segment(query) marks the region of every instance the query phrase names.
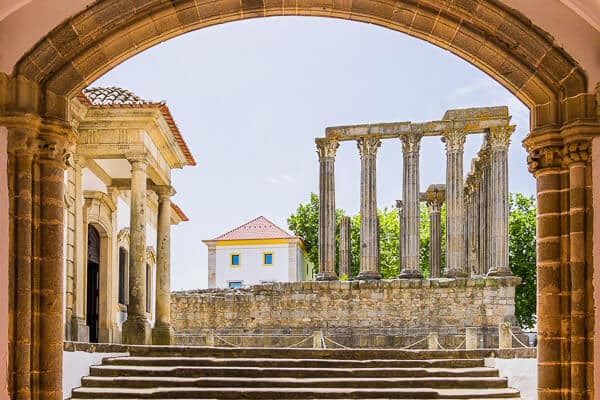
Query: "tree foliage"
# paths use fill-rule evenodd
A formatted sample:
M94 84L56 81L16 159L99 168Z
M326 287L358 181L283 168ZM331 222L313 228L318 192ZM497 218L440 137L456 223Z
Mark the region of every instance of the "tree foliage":
M536 296L535 231L536 212L534 199L518 193L510 195L509 238L510 253L509 264L514 275L521 277L523 283L516 288L516 318L521 327L530 327L535 324ZM380 269L382 278L389 279L399 276L399 232L398 213L396 207L385 207L377 210L380 221ZM309 202L298 206L297 211L288 218L289 229L304 240L309 259L314 264L315 272L318 272L318 230L319 200L318 195L311 193ZM429 213L426 205L422 202L420 210L421 215L420 234L420 267L426 277L429 273ZM354 215L351 220L352 277L356 277L360 269L360 215ZM445 221L446 209L444 204L441 211L442 253L442 266L445 265L446 231ZM336 209L336 250L339 251L339 218L345 214L344 210Z
M516 318L519 325L525 328L532 328L536 321L536 244L535 240L536 230L536 207L534 198L525 196L519 193L510 195L509 234L509 265L514 275L521 277L523 283L517 287L515 295L516 307Z

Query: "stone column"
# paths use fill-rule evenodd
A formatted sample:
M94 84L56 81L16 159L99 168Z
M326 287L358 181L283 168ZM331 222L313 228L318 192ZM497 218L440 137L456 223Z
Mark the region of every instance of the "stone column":
M381 139L374 137L365 137L358 139L357 144L361 159L361 190L360 213L361 217L360 232L360 252L361 256L360 265L360 272L357 278L363 280L381 278L378 262L379 257L378 228L376 191L376 153L381 144Z
M339 235L340 245L339 268L339 273L340 277L345 274L350 281L352 276L352 272L351 265L352 267L351 248L351 218L348 216L342 216L340 222L340 231Z
M16 178L12 192L13 230L14 240L11 244L11 254L14 261L14 288L10 291L16 293L13 300L15 313L13 318L14 334L14 352L12 356L12 366L13 375L12 388L15 398L24 399L31 397L31 379L30 368L32 356L31 348L32 334L32 266L33 254L32 231L33 226L32 203L32 162L37 149L35 139L37 132L27 129L9 129L8 146L10 161Z
M39 359L39 398L46 399L62 400L63 350L64 335L63 330L64 258L63 252L64 234L64 173L66 162L70 157L69 144L66 139L72 133L69 126L52 126L43 127L38 140L40 154L38 160L40 175L40 205L39 236L41 240L39 247L39 346L37 351Z
M451 277L465 276L464 243L464 224L463 201L463 152L466 135L461 129L444 132L442 140L445 142L447 154L446 187L446 221L447 252L446 261L447 265L445 274Z
M89 328L86 323L85 314L85 292L86 294L85 281L86 269L84 266L84 256L87 247L87 243L84 239L84 204L82 180L82 172L86 165L86 159L75 155L74 160L75 188L74 213L74 264L75 262L73 281L74 305L72 318L70 322L71 326L72 340L84 342L89 341Z
M430 253L429 266L430 270L429 275L430 278L439 278L441 274L441 208L444 200L442 200L436 198L426 201L429 208L430 226Z
M412 278L422 278L423 275L420 269L419 260L420 253L419 249L420 245L420 210L419 195L420 191L419 186L419 162L420 142L422 134L412 132L401 137L403 145L403 187L405 242L404 253L405 261L399 274L399 278L409 279Z
M174 343L174 333L170 321L170 311L171 299L170 278L171 274L170 263L170 241L171 219L171 197L174 193L173 189L169 187L161 187L157 189L158 201L157 232L157 237L156 278L156 296L155 301L156 317L154 327L152 331L152 343L156 345L169 345Z
M508 126L504 127L491 127L488 136L488 141L490 146L491 166L491 209L492 223L490 224L491 234L491 262L488 275L495 276L507 276L512 275L509 265L508 230L509 204L508 179L508 149L510 141L510 136L514 132L515 126Z
M319 232L318 240L319 246L319 272L316 277L316 280L324 281L327 280L335 280L338 278L335 272L335 253L336 249L335 234L336 225L335 218L335 175L334 171L335 155L340 143L336 140L321 138L317 138L315 141L317 145L317 152L319 159L320 168L319 185Z
M399 271L402 271L404 264L405 266L404 254L405 254L404 250L404 246L405 240L404 236L405 228L404 230L403 200L396 200L396 206L398 210L399 228L399 249L398 247L399 255L398 259L399 261Z
M129 299L127 319L123 324L123 341L127 344L151 344L151 333L149 324L146 315L146 225L147 213L146 209L147 161L142 157L129 159L132 168L131 176L130 237L129 276Z
M487 234L489 230L487 230L489 221L488 218L489 211L487 207L489 190L489 182L487 170L489 163L489 152L485 144L478 153L479 193L479 252L478 256L479 270L481 275L485 275L489 269L489 265L488 258L489 254L488 250L490 246Z

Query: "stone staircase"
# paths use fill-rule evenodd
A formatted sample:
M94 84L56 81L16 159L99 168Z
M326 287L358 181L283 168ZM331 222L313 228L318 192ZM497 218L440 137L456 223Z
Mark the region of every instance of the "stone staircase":
M102 365L91 367L90 376L82 378L82 386L73 390L71 399L315 399L520 399L519 391L508 387L506 378L499 377L496 369L485 367L483 359L467 351L419 351L368 349L336 350L324 349L238 348L192 347L141 347L131 346L129 356L103 359Z

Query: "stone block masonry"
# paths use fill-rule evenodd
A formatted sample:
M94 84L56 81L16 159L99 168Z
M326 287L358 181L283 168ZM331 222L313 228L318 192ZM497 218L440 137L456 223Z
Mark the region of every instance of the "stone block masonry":
M172 293L171 302L172 321L177 343L204 345L206 333L225 334L238 345L290 345L298 341L298 337L277 340L260 335L273 334L309 334L315 330L323 330L325 335L342 344L354 347L405 347L424 337L430 332L438 332L443 347L455 347L463 341L466 327L477 327L479 340L483 347L497 347L497 325L503 322L514 322L515 304L515 286L520 283L520 278L510 277L488 277L490 278L416 279L341 282L337 281L298 282L265 284L239 289L213 289L177 292ZM243 340L245 333L253 337L251 342Z

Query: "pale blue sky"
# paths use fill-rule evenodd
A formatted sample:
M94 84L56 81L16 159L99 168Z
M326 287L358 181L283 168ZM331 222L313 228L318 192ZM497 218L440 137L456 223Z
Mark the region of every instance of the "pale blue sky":
M149 100L165 100L199 165L174 171L173 179L177 194L174 198L191 220L172 229L172 290L206 287L207 250L201 240L212 238L262 214L286 229L286 218L318 188L318 164L313 138L323 135L326 126L395 121L423 121L440 119L447 109L478 106L507 105L517 127L510 150L510 190L533 194L536 184L525 168L525 155L521 142L528 130L529 111L515 97L481 71L448 52L409 36L372 25L333 19L289 17L277 17L229 23L193 32L162 43L125 62L95 82L93 86L121 86ZM353 215L359 210L360 163L356 146L352 141L340 145L336 162L337 205ZM378 153L378 203L380 207L392 205L401 196L402 158L400 141L386 140ZM445 183L445 155L443 145L437 138L425 138L422 145L421 164L421 189L432 183ZM481 138L473 136L466 141L465 170L481 142Z

